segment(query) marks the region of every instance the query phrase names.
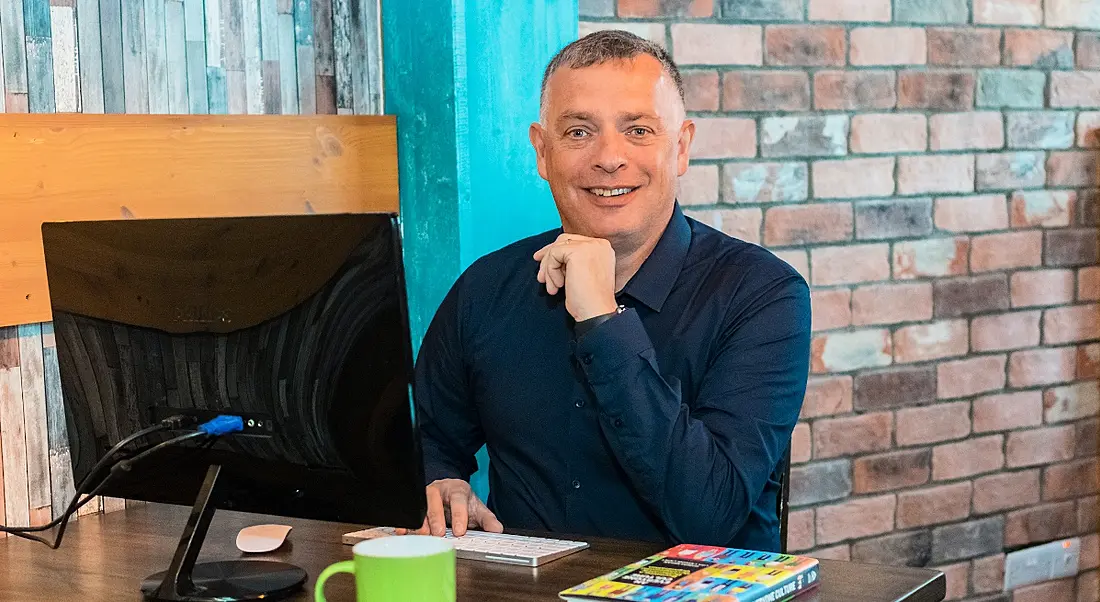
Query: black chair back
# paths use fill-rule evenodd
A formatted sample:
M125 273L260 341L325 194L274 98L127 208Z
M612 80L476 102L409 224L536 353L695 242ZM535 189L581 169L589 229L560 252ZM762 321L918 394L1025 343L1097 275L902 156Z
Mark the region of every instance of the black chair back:
M780 476L780 490L777 496L777 507L776 509L780 524L780 553L787 553L788 518L789 510L789 489L791 456L790 449L789 444L779 467Z

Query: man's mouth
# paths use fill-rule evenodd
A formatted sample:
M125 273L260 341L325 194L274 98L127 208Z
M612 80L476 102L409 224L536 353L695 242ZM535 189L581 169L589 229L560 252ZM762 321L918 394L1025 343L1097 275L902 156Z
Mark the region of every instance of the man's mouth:
M595 195L603 197L618 197L629 193L637 189L637 187L620 187L618 188L587 188L588 191Z

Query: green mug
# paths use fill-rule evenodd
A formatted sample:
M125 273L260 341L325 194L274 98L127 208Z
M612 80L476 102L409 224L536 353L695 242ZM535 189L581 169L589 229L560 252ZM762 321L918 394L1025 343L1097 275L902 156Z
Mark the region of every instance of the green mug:
M416 535L403 535L364 540L352 546L354 560L338 562L328 567L319 575L315 587L315 602L327 602L322 591L329 577L344 572L353 574L356 586L356 602L456 602L456 579L455 552L451 542L440 537Z

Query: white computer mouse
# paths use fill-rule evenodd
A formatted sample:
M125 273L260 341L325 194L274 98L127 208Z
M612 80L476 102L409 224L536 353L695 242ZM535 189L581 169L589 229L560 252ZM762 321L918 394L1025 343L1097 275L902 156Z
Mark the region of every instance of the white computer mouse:
M239 532L236 539L236 545L241 551L249 553L264 553L276 550L283 544L292 527L284 525L272 524L264 524L246 527Z

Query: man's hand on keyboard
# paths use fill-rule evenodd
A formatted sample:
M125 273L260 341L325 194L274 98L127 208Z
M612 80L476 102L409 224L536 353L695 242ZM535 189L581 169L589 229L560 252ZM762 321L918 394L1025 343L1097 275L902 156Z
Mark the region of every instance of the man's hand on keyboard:
M479 498L473 492L469 483L460 479L441 479L433 482L426 487L427 503L427 514L423 526L415 533L425 535L444 536L449 522L454 536L464 536L468 528L479 528L485 531L497 533L503 533L503 525ZM407 533L406 529L396 529L398 535Z

